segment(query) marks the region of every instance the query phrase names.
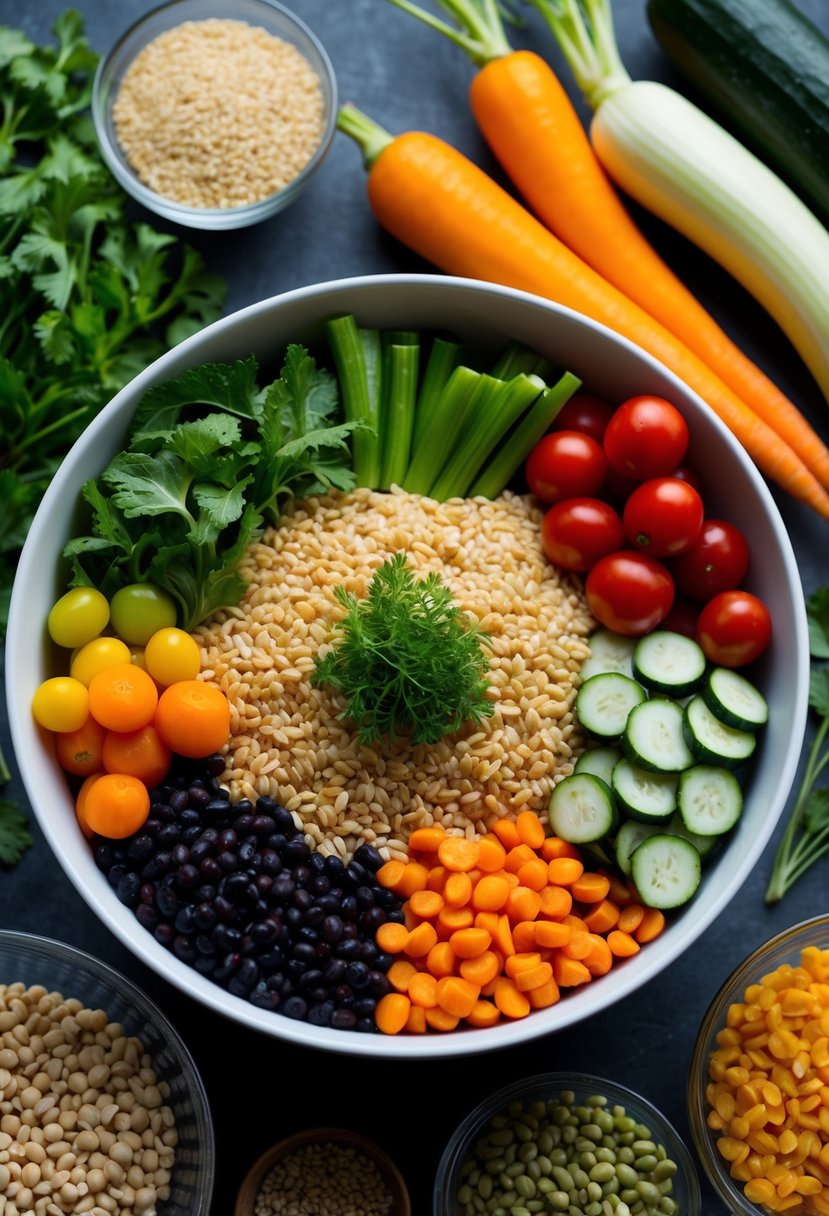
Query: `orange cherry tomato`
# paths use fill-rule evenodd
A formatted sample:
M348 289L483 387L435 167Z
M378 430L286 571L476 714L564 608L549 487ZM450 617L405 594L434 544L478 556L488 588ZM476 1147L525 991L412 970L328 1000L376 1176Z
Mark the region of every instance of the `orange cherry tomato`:
M131 775L105 773L91 782L82 804L82 820L93 832L111 839L122 839L139 830L148 817L150 806L149 792L143 782Z
M155 727L151 723L137 730L129 732L106 731L102 747L103 768L110 773L119 773L134 776L151 788L163 781L169 770L172 758L171 750L162 741Z
M104 775L103 770L99 770L87 776L81 785L76 795L75 804L76 819L83 834L87 839L91 839L95 833L86 820L86 801L90 790L99 778Z
M227 742L230 731L230 709L226 696L215 686L196 679L178 681L164 690L159 699L154 720L154 724L161 738L174 753L190 758L202 758L215 752Z
M104 737L106 733L105 728L90 715L82 726L75 731L59 733L55 738L56 755L61 768L65 771L74 775L87 777L101 769Z
M96 720L109 730L126 731L136 730L152 721L158 700L158 691L152 678L147 672L131 663L123 663L105 669L94 676L89 684L89 711Z

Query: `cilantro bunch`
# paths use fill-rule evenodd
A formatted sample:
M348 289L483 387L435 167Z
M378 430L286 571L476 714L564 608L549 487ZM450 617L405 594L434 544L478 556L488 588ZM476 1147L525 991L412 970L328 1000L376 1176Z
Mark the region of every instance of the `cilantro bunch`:
M277 523L282 504L289 496L301 497L329 489L350 490L355 485L348 439L358 422L338 422L339 392L335 376L317 364L302 345L288 345L279 377L261 388L256 358L201 365L148 390L135 411L125 451L117 455L99 477L83 485L83 496L91 509L92 533L72 539L63 550L71 565L73 585L93 585L110 598L120 586L147 581L167 591L178 604L178 624L189 631L217 609L238 603L247 587L236 569L245 549L266 523Z
M70 9L54 23L55 47L36 46L22 31L0 27L0 423L0 517L0 636L4 632L11 587L20 549L46 486L74 440L113 394L159 354L220 315L225 290L222 281L206 273L200 254L147 224L127 222L127 196L111 176L99 153L89 114L91 88L98 57L85 40L82 17Z
M339 717L355 721L360 742L368 745L385 736L393 740L400 734L409 734L413 744L433 743L470 721L477 723L492 713L492 703L486 699L488 660L483 648L490 640L453 600L449 589L435 572L417 581L402 551L388 560L374 573L363 601L340 585L333 592L346 613L336 626L333 648L323 657L316 657L312 683L331 686L345 697L346 705Z
M778 847L765 897L766 903L774 903L781 899L803 874L829 853L829 786L817 786L818 779L829 761L829 666L820 660L829 660L829 587L812 592L806 603L812 664L810 676L809 705L821 719L809 750L800 786L785 830Z

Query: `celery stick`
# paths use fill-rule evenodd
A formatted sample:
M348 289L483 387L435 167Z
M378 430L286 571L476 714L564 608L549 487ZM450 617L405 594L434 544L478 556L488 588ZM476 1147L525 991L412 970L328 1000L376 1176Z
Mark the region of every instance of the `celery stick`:
M346 421L359 421L364 424L352 433L352 451L356 485L374 488L379 481L380 463L379 433L376 420L373 416L364 347L356 321L352 315L347 314L327 319L324 326L338 375L343 410Z
M429 425L416 446L413 445L410 463L401 487L411 493L427 494L463 426L483 374L463 365L459 365L454 369L434 406Z
M433 340L422 383L416 403L412 444L413 450L417 450L430 426L433 415L441 394L449 378L460 359L461 349L460 343L437 335Z
M505 348L491 370L491 374L497 378L507 381L520 373L540 376L545 382L549 380L554 370L551 362L520 342L511 341Z
M570 372L565 372L555 384L550 386L541 393L526 414L506 437L504 444L479 474L468 491L468 497L481 496L494 499L503 491L537 442L543 437L568 399L581 387L582 381Z
M393 485L400 485L405 477L409 463L417 386L420 348L415 335L395 333L384 337L384 353L382 413L381 431L383 440L379 488L386 490Z
M475 412L470 417L462 438L452 451L438 478L431 488L431 496L441 501L456 497L463 497L490 454L503 436L547 386L539 376L520 373L507 381L496 381L492 392L481 399Z
M383 433L382 401L383 389L383 341L381 333L377 328L358 327L358 334L362 346L367 379L369 412L368 419L376 434L376 470L371 485L372 489L379 487L384 438Z

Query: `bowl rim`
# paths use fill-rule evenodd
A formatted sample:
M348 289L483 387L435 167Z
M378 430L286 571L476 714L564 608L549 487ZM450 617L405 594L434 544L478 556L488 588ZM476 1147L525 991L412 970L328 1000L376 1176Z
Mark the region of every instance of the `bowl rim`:
M185 1081L187 1094L203 1138L200 1148L205 1156L199 1164L199 1175L204 1177L203 1207L193 1211L193 1216L207 1216L215 1189L216 1157L215 1135L209 1099L203 1080L190 1050L182 1036L165 1012L135 981L83 949L54 938L25 931L0 928L0 951L5 947L14 948L27 955L37 954L42 960L58 959L92 975L100 983L119 992L131 1005L141 1022L154 1027L173 1049L179 1070ZM72 997L72 992L63 992L64 996Z
M792 544L769 488L734 436L699 396L652 355L604 325L564 305L521 290L470 278L429 273L399 273L355 276L304 285L255 302L213 322L160 356L122 388L88 425L82 438L86 450L125 400L134 397L163 376L167 366L273 308L288 309L312 297L321 314L326 298L345 292L370 293L389 289L438 290L447 296L485 293L508 305L514 302L569 321L624 349L671 384L680 399L688 398L721 438L745 472L774 527L791 587L801 587ZM156 943L149 933L131 934L120 924L111 908L92 899L82 876L64 857L55 824L40 822L57 860L96 915L136 956L186 994L234 1022L251 1029L306 1046L351 1055L387 1055L404 1058L470 1054L499 1049L562 1029L584 1019L578 999L554 1005L555 1018L544 1017L551 1011L534 1011L536 1031L530 1036L523 1027L527 1019L503 1021L493 1028L441 1035L383 1037L383 1046L375 1046L376 1036L353 1031L313 1028L313 1036L303 1022L269 1013L273 1024L263 1025L262 1011L211 982L194 983L194 971ZM729 881L712 901L705 916L685 916L679 925L673 949L664 957L658 940L617 971L613 988L605 993L605 1004L622 999L661 972L705 931L744 883L774 831L799 765L798 748L789 747L777 774L779 815L766 816L729 872ZM62 491L57 481L70 477L80 458L81 439L70 450L43 497L20 556L9 611L6 691L12 740L16 754L24 754L24 727L12 704L19 662L27 644L27 609L22 600L22 583L39 579L38 534ZM799 659L794 675L799 695L786 731L789 739L802 739L805 733L809 671L807 618L802 593L793 599ZM37 782L30 771L20 773L37 818Z
M93 77L91 112L99 148L108 168L121 186L137 201L157 214L185 226L202 230L223 230L250 225L270 217L289 204L304 186L330 150L336 130L338 103L338 82L331 58L319 37L304 20L278 0L245 0L250 5L275 11L307 41L318 58L321 71L309 62L309 66L319 78L325 109L323 127L318 144L309 160L291 180L264 198L231 207L196 208L159 194L140 179L108 132L107 121L113 99L103 96L107 74L122 48L149 23L165 12L193 4L200 0L163 0L131 23L100 58ZM230 1L226 6L231 17L233 6Z

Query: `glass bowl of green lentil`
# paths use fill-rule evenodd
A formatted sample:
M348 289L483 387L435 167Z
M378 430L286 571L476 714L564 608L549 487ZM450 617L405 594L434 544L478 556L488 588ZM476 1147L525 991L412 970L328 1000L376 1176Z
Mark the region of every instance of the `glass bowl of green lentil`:
M578 1073L547 1073L519 1080L492 1094L467 1115L444 1150L435 1179L433 1216L530 1216L534 1213L562 1213L568 1216L699 1216L702 1204L695 1165L681 1137L664 1116L641 1095L604 1078Z
M332 62L317 35L298 17L275 0L168 0L131 25L98 64L93 86L92 115L102 156L119 184L142 205L169 220L195 229L224 230L252 225L279 213L298 197L326 155L336 130L337 84Z
M89 1192L109 1211L128 1206L138 1216L208 1216L214 1183L215 1157L213 1126L206 1092L188 1048L159 1008L130 980L85 952L45 937L0 929L0 1103L19 1096L19 1123L29 1127L25 1137L16 1133L14 1108L4 1118L0 1179L0 1198L7 1201L6 1210L41 1211L40 1199L46 1195L49 1210L73 1211Z

